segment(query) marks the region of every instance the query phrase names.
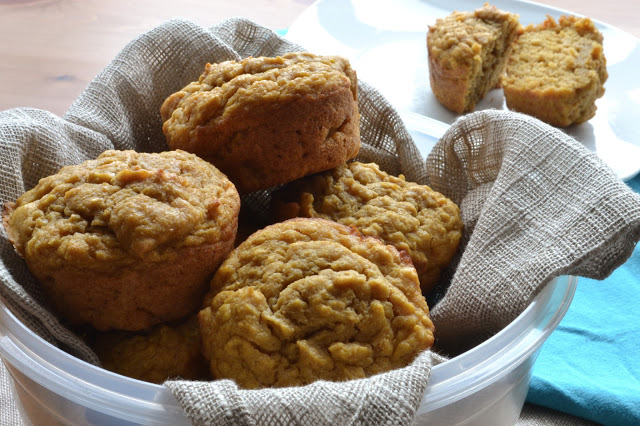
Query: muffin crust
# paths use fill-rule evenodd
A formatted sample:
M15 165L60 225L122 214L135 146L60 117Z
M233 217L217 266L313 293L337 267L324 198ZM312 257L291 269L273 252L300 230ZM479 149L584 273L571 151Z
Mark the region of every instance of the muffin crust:
M207 380L209 376L208 366L201 352L201 341L197 316L193 315L183 322L176 324L159 324L146 333L137 333L117 331L101 333L93 338L92 347L98 356L103 367L108 370L125 376L153 383L160 384L169 379L200 380Z
M433 326L429 318L427 304L420 292L416 272L409 260L392 247L385 245L375 238L364 237L352 228L327 220L299 218L272 225L258 231L232 252L215 275L203 309L199 315L205 357L210 360L211 372L215 378L232 378L242 387L253 388L303 385L320 379L338 381L363 377L407 365L421 351L433 344Z
M192 152L211 162L228 175L242 194L285 183L308 174L331 168L357 155L360 146L356 75L345 58L298 52L273 58L261 57L207 65L199 80L168 97L162 106L163 130L170 148Z
M317 217L335 221L359 229L364 235L379 237L386 243L408 253L418 273L422 290L426 295L437 282L441 269L447 266L458 249L463 227L458 206L446 197L426 186L406 181L403 176L395 177L380 170L378 164L351 162L331 170L301 179L282 188L273 195L273 210L276 221L294 217Z
M41 179L38 185L11 203L5 205L3 221L11 242L45 290L55 311L71 324L89 324L100 330L115 329L140 330L161 322L180 318L196 310L207 287L208 280L232 247L236 232L240 200L233 184L216 168L192 154L181 151L150 154L127 151L107 151L94 160L61 169L57 174Z

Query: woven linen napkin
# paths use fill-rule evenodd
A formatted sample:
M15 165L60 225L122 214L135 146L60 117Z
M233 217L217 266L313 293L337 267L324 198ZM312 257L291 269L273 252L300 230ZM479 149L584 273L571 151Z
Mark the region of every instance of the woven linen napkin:
M524 115L494 111L474 113L457 120L424 162L395 110L374 88L359 82L362 146L358 160L377 162L386 172L405 175L408 180L424 183L452 198L461 206L466 229L461 250L437 293L443 296L432 312L440 351L451 356L474 345L500 330L520 313L540 288L559 274L577 274L602 279L629 256L640 235L640 198L619 181L605 165L578 143L557 130ZM272 56L301 49L259 25L243 19L230 19L206 30L182 19L170 21L131 42L95 79L62 118L41 110L19 109L0 112L0 194L2 201L13 201L42 177L55 173L60 167L92 159L106 149L167 150L158 109L166 97L199 77L206 63L255 56ZM259 424L410 424L421 400L435 359L429 350L420 355L410 366L368 378L341 383L320 382L293 389L240 390L230 381L195 382L176 380L166 382L194 425ZM97 357L85 343L48 312L46 301L21 259L14 252L3 230L0 245L0 296L22 321L51 343L88 362L99 364ZM243 198L243 203L265 210L270 194L264 192Z

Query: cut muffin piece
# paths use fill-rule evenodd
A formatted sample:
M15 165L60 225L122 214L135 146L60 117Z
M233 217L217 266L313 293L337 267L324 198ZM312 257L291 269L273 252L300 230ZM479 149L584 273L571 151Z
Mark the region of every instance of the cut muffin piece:
M434 25L429 27L427 35L427 44L429 63L429 75L432 91L440 103L448 109L457 113L473 111L476 105L488 92L498 84L507 58L511 50L511 46L520 29L518 15L500 10L493 6L486 5L472 12L455 12L444 18L438 19Z
M604 83L608 77L602 43L603 37L589 18L580 18L573 16L561 16L557 22L550 16L541 24L528 26L514 44L513 51L508 61L505 74L501 80L508 109L510 109L534 116L550 124L561 127L582 123L593 117L596 111L595 101L604 94Z

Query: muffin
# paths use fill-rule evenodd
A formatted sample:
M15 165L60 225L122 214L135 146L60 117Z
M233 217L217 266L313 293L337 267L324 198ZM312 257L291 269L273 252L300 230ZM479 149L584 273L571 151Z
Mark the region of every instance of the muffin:
M162 324L154 327L146 333L138 333L115 331L96 334L92 343L92 347L98 356L103 367L108 370L125 376L144 381L160 384L169 379L202 380L207 380L209 376L208 365L201 353L201 343L197 315L193 315L186 320L177 324Z
M521 27L517 15L500 10L492 6L487 5L472 12L454 12L449 16L436 20L435 25L429 27L427 35L427 43L430 85L437 100L446 108L457 113L473 111L477 102L484 98L488 91L497 86L507 58L510 53L512 43Z
M433 329L427 304L420 292L417 275L408 257L377 239L363 236L355 229L335 222L319 219L296 218L269 226L255 233L233 251L214 276L204 307L199 314L204 353L214 377L233 379L242 388L282 387L308 384L316 380L340 381L363 377L408 365L419 353L433 344Z
M303 178L280 189L273 194L272 203L274 218L280 220L298 216L324 218L358 228L364 235L379 237L386 243L408 253L417 271L423 293L427 294L437 282L441 270L447 266L458 249L463 227L458 206L446 197L427 186L406 181L402 175L398 177L392 176L379 169L378 165L352 162L329 171Z
M607 79L606 60L603 51L603 37L590 19L571 16L561 16L557 22L550 16L541 24L528 26L514 44L513 52L508 60L505 74L502 81L507 108L534 116L552 125L563 127L584 122L593 117L596 111L595 101L604 95L604 84Z
M232 248L236 233L240 200L234 185L214 166L192 154L181 151L150 153L111 150L103 153L95 160L62 168L57 174L41 179L35 187L4 207L3 223L11 241L43 288L54 311L71 325L90 325L99 330L142 330L157 324L187 316L198 310L214 272Z
M309 53L290 53L275 58L261 57L207 65L201 77L167 98L161 108L163 130L170 148L189 151L211 162L228 176L242 194L279 185L309 174L329 169L357 155L360 145L356 74L345 58L330 56L319 56Z

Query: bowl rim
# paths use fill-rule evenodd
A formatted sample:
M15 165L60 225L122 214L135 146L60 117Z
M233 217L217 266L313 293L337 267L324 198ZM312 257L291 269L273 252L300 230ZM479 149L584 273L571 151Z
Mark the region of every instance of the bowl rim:
M563 275L552 279L537 293L524 311L503 329L490 338L468 351L433 367L430 380L416 415L423 414L462 399L497 381L508 374L534 354L557 327L569 308L577 287L578 276Z
M108 371L73 356L43 339L21 322L0 296L0 358L12 365L32 380L51 391L85 407L120 419L143 423L178 424L186 421L186 415L176 399L167 387L130 378ZM513 321L494 336L465 353L433 367L430 380L416 415L437 409L479 390L507 374L534 353L557 326L568 309L577 285L577 276L560 276L550 281L533 299L526 309ZM98 378L101 384L93 383Z

